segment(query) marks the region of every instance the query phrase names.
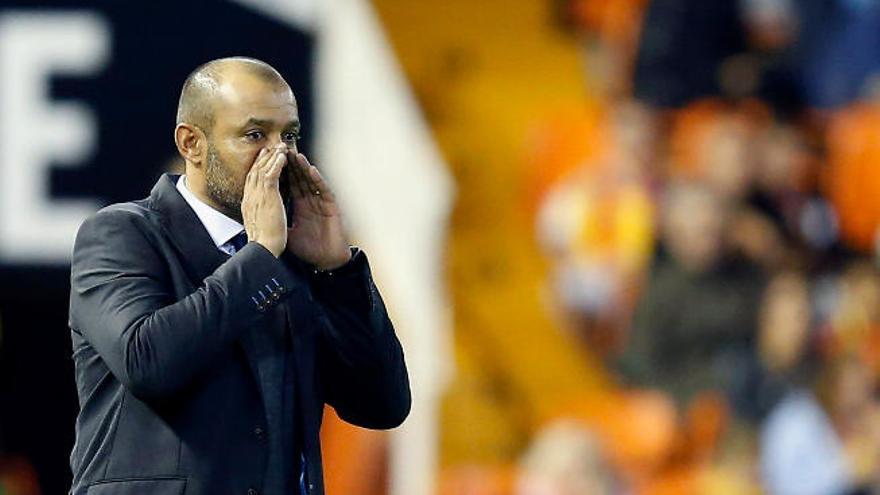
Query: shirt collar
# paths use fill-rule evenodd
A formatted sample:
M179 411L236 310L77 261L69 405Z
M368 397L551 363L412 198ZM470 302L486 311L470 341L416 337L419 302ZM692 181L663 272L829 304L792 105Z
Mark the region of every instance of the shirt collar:
M182 174L177 182L176 187L182 196L195 213L218 248L224 244L244 230L243 225L237 221L230 218L197 198L188 188L186 184L186 176Z

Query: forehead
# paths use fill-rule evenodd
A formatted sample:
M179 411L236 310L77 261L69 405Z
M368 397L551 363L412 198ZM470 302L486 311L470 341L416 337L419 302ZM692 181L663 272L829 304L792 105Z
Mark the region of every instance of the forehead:
M217 125L226 126L240 125L253 118L273 122L281 126L299 118L295 97L287 84L279 81L266 81L258 77L246 74L235 74L224 78L217 90L214 105L214 114Z

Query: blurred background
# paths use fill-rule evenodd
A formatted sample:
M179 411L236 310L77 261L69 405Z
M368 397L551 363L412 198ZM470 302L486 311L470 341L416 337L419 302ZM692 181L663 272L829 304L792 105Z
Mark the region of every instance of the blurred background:
M0 0L0 495L65 494L77 407L66 323L70 248L80 221L105 204L146 196L159 174L179 168L171 134L181 81L200 63L223 55L261 57L282 71L297 95L305 129L304 151L324 170L341 198L353 239L367 250L408 356L415 403L405 427L390 433L354 429L327 411L323 434L329 495L880 494L880 0L246 0L171 2Z

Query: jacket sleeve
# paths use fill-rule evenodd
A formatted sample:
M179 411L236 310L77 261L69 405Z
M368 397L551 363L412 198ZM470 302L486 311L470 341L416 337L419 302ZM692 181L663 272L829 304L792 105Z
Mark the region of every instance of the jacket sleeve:
M356 250L351 261L343 267L332 272L312 274L312 288L318 303L323 323L318 344L319 369L324 386L326 402L334 408L342 419L359 426L376 429L385 429L399 426L408 415L411 407L411 392L402 348L376 286L373 282L367 258L362 251Z
M226 350L247 329L259 324L269 306L276 304L292 285L291 276L282 262L259 244L250 243L206 278L194 292L178 301L173 294L167 263L149 240L147 222L135 213L120 209L105 209L86 221L78 232L72 260L70 317L71 328L82 334L87 342L92 345L117 379L136 396L144 400L171 395L190 385L221 351Z

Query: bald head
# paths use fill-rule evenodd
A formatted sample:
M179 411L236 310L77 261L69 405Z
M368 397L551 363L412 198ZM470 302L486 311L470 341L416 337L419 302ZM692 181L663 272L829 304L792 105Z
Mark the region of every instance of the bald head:
M229 57L210 61L196 68L185 80L180 97L177 112L176 124L187 123L197 126L207 133L212 129L214 122L214 103L219 96L220 88L226 79L243 75L254 77L268 84L287 85L280 73L268 64L260 60L246 57Z

